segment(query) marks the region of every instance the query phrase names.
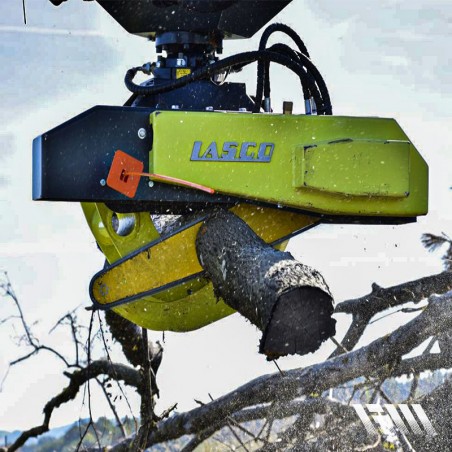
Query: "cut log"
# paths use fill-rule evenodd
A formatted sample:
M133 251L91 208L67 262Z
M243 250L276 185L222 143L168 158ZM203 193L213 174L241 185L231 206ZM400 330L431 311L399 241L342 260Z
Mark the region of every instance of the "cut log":
M227 210L218 210L207 219L201 227L198 234L196 244L199 261L211 279L217 296L222 298L224 302L244 316L260 329L263 333L260 343L259 351L271 359L290 354L305 354L317 350L322 342L335 334L335 321L331 316L333 312L333 298L323 277L318 271L295 260L290 253L277 250L261 240L245 222Z

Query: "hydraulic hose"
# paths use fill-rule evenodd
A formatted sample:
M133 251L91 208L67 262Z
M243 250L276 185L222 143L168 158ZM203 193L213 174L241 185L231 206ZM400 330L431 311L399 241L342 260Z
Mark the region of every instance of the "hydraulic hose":
M282 43L278 43L273 45L269 48L267 50L280 53L286 55L300 64L299 53L287 45ZM270 87L270 81L269 68L270 62L266 60L265 65L265 72L266 76L264 79L264 98L270 97L271 90ZM305 100L311 98L310 90L306 88L303 92ZM310 73L305 70L307 76L312 78L315 83L315 81Z
M329 93L324 80L317 68L308 57L301 53L298 54L299 60L296 64L301 67L306 66L307 74L303 69L304 78L309 80L309 83L303 83L303 86L308 87L318 107L318 111L325 114L330 115L332 114L332 108ZM261 69L260 73L258 67L258 76L255 103L256 101L254 113L259 111L262 100L266 75L265 74L265 61L261 60ZM317 99L321 99L319 104ZM311 75L308 76L307 73Z
M266 48L268 40L271 35L276 32L280 32L284 33L290 37L294 41L298 48L300 52L309 57L310 57L309 53L303 41L299 35L293 29L286 25L281 23L272 24L265 29L260 40L259 50L263 50Z
M308 50L299 35L290 27L284 24L277 23L269 26L265 29L260 39L259 48L262 51L266 49L267 43L270 36L274 33L279 31L286 34L293 39L293 40L298 47L301 53L304 53L309 56ZM255 102L255 109L252 111L256 113L260 111L264 89L264 85L266 84L267 76L269 69L269 64L264 64L264 62L258 62L257 75ZM270 85L268 81L267 86Z
M295 43L299 49L298 58L300 63L307 68L307 72L311 73L317 84L321 94L323 101L319 104L315 99L314 93L312 92L315 101L318 108L319 113L332 115L332 108L329 93L323 78L316 67L309 58L309 54L304 43L298 34L291 28L284 24L277 23L269 26L264 32L261 38L258 50L263 51L266 47L269 37L274 33L279 31L288 35ZM269 64L259 60L258 67L257 80L254 112L259 112L262 101L264 90L269 94Z
M145 71L142 67L133 68L128 70L124 80L127 88L133 93L139 95L148 96L166 92L182 87L192 82L212 75L217 72L240 65L244 65L252 63L256 61L270 61L284 66L296 73L299 77L303 88L309 89L312 94L317 105L321 106L323 103L315 84L307 75L302 65L285 55L267 50L252 51L240 53L208 65L188 75L164 84L155 86L141 86L134 83L133 80L138 71Z

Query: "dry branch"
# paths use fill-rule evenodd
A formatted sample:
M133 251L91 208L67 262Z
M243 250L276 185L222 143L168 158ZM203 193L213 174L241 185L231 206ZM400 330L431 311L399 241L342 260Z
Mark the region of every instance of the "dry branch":
M374 283L372 287L372 292L365 296L355 299L342 302L337 305L335 311L337 313L343 313L352 314L353 318L352 323L341 343L342 347L338 347L333 353L331 357L337 356L344 353L344 349L350 351L355 347L372 317L376 314L385 310L391 308L410 302L417 303L434 293L441 294L446 292L452 289L452 272L446 271L439 274L425 277L398 285L387 288L383 288Z
M21 305L9 279L7 272L2 271L0 274L1 279L0 282L0 288L2 291L4 296L9 297L13 302L18 313L18 316L11 316L20 320L24 333L23 337L25 344L33 349L31 351L9 363L10 367L20 363L37 354L41 351L48 351L59 359L68 367L77 367L78 363L70 364L64 356L52 347L40 344L38 340L34 336L29 325L26 320Z
M297 426L305 425L311 413L318 413L324 410L343 410L342 415L348 422L345 428L338 421L330 428L336 441L351 433L356 426L347 416L351 408L322 399L312 399L312 395L347 383L361 376L369 377L378 385L388 377L450 367L452 366L451 340L452 322L452 291L439 296L430 296L428 304L417 317L388 335L379 339L360 349L336 356L325 362L302 369L297 369L260 377L240 387L234 391L210 403L185 413L177 414L162 420L148 433L147 446L179 438L184 435L196 435L187 446L189 450L229 423L235 424L257 419L276 419L295 414L303 414L304 419L299 419ZM335 311L351 313L356 321L352 326L355 336L365 318L365 327L372 316L381 311L411 301L417 302L427 297L430 293L450 291L452 285L452 271L443 273L385 289L374 286L371 295L341 303ZM70 383L63 391L45 405L43 424L25 432L8 448L8 452L16 450L29 438L48 431L50 418L54 409L75 397L79 390L87 381L100 375L107 375L116 380L120 379L130 386L142 390L143 376L137 369L101 360L92 362L88 368L65 374L70 378ZM445 383L421 402L441 435L435 444L417 438L417 450L446 450L452 440L450 424L452 400L450 383ZM441 338L441 354L427 354L404 360L403 356L431 336ZM312 444L303 445L303 434L297 439L296 450L317 450L328 447L332 440L325 434ZM109 450L114 451L127 451L135 438L128 438ZM287 430L284 440L288 443L294 439L291 430ZM151 363L158 367L159 357L153 353ZM26 332L27 337L34 339L27 325ZM122 320L115 319L117 327ZM147 348L142 346L141 353ZM298 397L307 397L303 401Z
M98 360L90 363L89 367L71 373L67 372L63 373L70 379L69 385L47 403L44 408L44 419L43 424L23 432L12 445L8 447L8 452L13 452L23 445L30 438L38 436L48 431L51 417L54 410L63 404L74 399L83 385L91 379L95 379L101 375L107 375L118 380L122 380L126 384L133 387L138 388L141 382L139 372L128 366L111 362L106 360Z
M166 420L159 423L156 429L149 434L148 446L178 438L184 435L197 434L216 425L219 429L225 425L226 419L250 406L277 401L282 404L304 395L307 396L313 393L321 393L326 390L344 384L361 376L378 374L379 369L395 368L400 364L402 357L428 338L452 327L452 291L440 296L430 296L428 305L421 314L389 335L380 338L365 347L336 357L324 362L303 369L287 370L282 377L279 373L263 376L251 381L232 392L207 404L185 413L177 414ZM112 451L122 451L125 444L121 443L113 448Z

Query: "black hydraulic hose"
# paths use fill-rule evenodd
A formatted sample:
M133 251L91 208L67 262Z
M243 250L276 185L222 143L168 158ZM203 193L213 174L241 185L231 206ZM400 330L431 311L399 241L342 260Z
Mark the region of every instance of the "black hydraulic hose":
M266 66L264 62L259 61L258 64L257 73L256 92L254 100L255 104L254 106L253 113L259 113L262 103L262 101L266 76Z
M298 48L300 52L309 57L310 57L309 53L303 41L300 37L297 32L290 27L284 24L280 23L276 23L268 26L264 31L261 37L259 46L259 50L263 50L266 48L268 40L271 35L276 32L281 32L286 34L294 41Z
M304 77L309 79L309 83L303 84L303 86L308 86L315 101L319 112L329 115L332 115L332 108L329 93L324 80L317 68L308 57L300 53L298 65L306 67L307 71L310 75L309 78L305 71L303 70ZM256 90L255 107L254 112L258 112L262 101L265 80L266 76L264 72L265 63L262 63L262 69L260 73L258 73L258 81ZM319 90L322 98L320 103L316 99ZM317 84L318 90L312 79L313 78Z
M323 78L318 70L309 58L309 53L304 43L298 34L291 28L285 24L275 23L266 28L260 40L259 49L261 51L265 49L269 38L272 34L279 31L285 33L295 42L298 47L300 52L298 56L302 65L306 66L307 72L312 74L319 88L323 101L320 105L316 102L319 112L330 115L332 114L332 110L331 101L328 90ZM257 81L254 112L258 112L260 109L265 84L267 89L270 81L266 82L269 72L264 62L258 62L258 68Z
M329 93L325 82L319 71L309 58L300 52L298 55L300 61L296 64L306 67L308 73L310 73L316 82L320 91L323 101L319 104L314 95L317 90L316 88L312 89L312 80L309 81L310 89L316 103L319 112L329 115L332 115L332 108ZM255 103L256 101L254 112L258 112L262 101L265 80L266 76L265 71L265 63L263 62L258 65L258 76ZM259 65L261 69L259 72Z
M324 80L320 72L317 68L307 56L299 52L295 52L298 58L298 62L306 68L307 72L307 76L313 80L316 83L324 104L325 114L332 115L332 110L331 101L328 89ZM269 49L270 51L273 47L280 46L291 48L284 44L276 44ZM267 77L269 80L269 75L267 72ZM321 108L321 106L318 107Z
M262 51L266 49L268 40L271 35L276 32L281 32L286 34L291 37L302 53L309 57L309 53L304 43L298 34L291 28L285 24L275 23L267 27L262 34L259 45L259 50ZM257 75L256 94L255 99L256 103L253 112L259 112L261 106L265 80L267 78L268 70L267 71L268 65L265 65L263 61L258 63Z
M317 105L322 105L322 100L317 91L315 84L307 75L302 65L285 55L278 53L265 50L263 51L253 51L240 53L208 65L195 71L188 75L164 84L155 86L140 86L132 82L137 72L143 69L139 67L133 68L128 70L124 80L127 88L133 93L145 96L153 95L170 91L184 86L192 82L212 75L225 69L240 65L245 65L257 61L271 61L282 65L293 71L299 76L303 87L306 86L312 94Z
M268 48L267 50L280 53L286 55L295 61L299 62L300 64L299 53L287 45L282 43L277 43ZM264 79L264 98L270 97L271 92L270 85L270 79L269 68L270 62L266 60L265 65L265 73L266 75ZM303 92L305 101L311 97L310 89L304 87ZM308 77L312 78L315 83L315 81L311 74L305 71Z
M331 101L328 89L324 80L320 72L310 59L301 53L300 52L299 56L302 65L306 67L307 71L313 76L316 82L319 89L324 102L323 108L326 115L332 115L332 108Z

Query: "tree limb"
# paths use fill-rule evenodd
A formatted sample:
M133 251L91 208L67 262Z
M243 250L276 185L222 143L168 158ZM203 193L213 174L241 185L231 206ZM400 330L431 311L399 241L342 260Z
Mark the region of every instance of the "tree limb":
M387 288L383 288L375 284L373 284L371 293L359 298L345 301L338 304L335 309L335 313L345 313L353 315L352 323L341 343L346 350L352 350L356 345L372 317L379 312L409 302L417 303L426 298L433 293L444 293L452 289L452 271L444 271L442 273L422 278ZM341 354L345 351L338 347L329 357L334 357Z
M145 450L146 448L147 438L151 430L155 425L155 415L153 409L153 396L151 386L151 381L152 375L148 336L147 333L147 329L143 328L141 330L142 334L141 349L143 354L142 357L141 369L140 369L142 385L140 394L141 396L141 404L140 411L141 417L140 422L141 424L138 432L131 446L131 450Z
M106 386L105 381L101 381L99 378L95 378L98 384L101 388L105 398L115 418L117 426L120 430L121 434L123 438L126 438L127 436L124 426L119 416L115 406L111 399L111 395L107 390Z
M3 276L3 278L0 282L0 288L3 292L3 295L12 299L19 315L16 317L20 320L24 333L24 338L28 346L32 347L33 350L25 355L11 362L9 365L12 366L24 361L42 350L48 351L58 358L68 367L74 367L66 359L63 355L53 348L39 344L39 341L34 336L25 318L20 301L15 292L9 279L7 272L0 272Z
M156 380L156 374L161 362L163 350L158 340L155 347L149 340L145 348L142 338L142 329L128 320L122 317L111 310L105 311L105 318L111 332L113 339L120 343L124 354L128 361L134 366L143 366L145 356L147 355L150 360L150 375L153 394L159 395L159 391ZM140 393L144 390L144 386L140 389Z
M90 363L89 367L78 370L72 373L67 372L63 373L70 379L69 385L47 403L44 408L44 419L43 424L23 432L12 445L8 447L7 451L12 452L23 446L28 439L42 434L49 431L49 425L53 410L75 398L81 388L88 380L93 379L101 375L105 375L122 380L128 385L133 387L138 388L141 380L138 371L128 366L122 364L112 363L106 360L98 360Z
M156 429L149 434L148 447L154 444L178 438L184 435L195 434L216 425L222 425L227 417L249 406L276 401L282 403L304 395L319 394L330 388L338 386L363 375L372 375L386 366L396 367L403 356L419 345L429 337L437 334L441 331L452 328L452 291L440 296L430 296L428 305L421 314L389 335L383 337L360 349L336 357L324 362L301 369L287 370L282 377L279 373L259 377L208 404L196 408L188 412L175 415L168 419L159 423ZM112 451L123 450L119 446Z

